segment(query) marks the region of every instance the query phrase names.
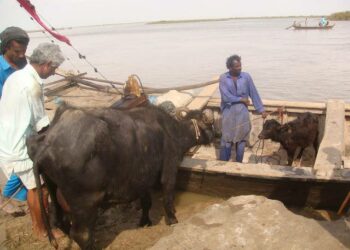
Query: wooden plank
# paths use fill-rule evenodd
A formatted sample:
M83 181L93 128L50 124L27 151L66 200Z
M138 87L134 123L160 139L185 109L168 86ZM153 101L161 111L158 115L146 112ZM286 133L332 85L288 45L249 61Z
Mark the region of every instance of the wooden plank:
M77 84L73 82L67 82L65 83L61 82L63 83L58 86L47 88L44 89L44 95L46 96L61 95L64 90L77 86Z
M350 157L349 156L345 156L344 158L343 156L344 168L346 169L350 169Z
M292 108L311 109L315 109L317 110L326 108L326 103L318 102L305 102L278 100L274 100L262 99L263 103L265 107L270 107L268 106L277 107ZM219 107L220 105L221 99L217 97L212 97L209 102L211 105ZM251 106L253 105L248 105Z
M314 114L325 114L325 108L320 109L304 107L303 108L299 107L300 108L294 107L284 107L283 110L284 112L291 113L301 113L310 112ZM220 102L218 102L215 100L209 100L207 106L207 107L211 108L215 108L219 109L220 105ZM265 105L265 110L268 112L278 111L276 110L281 107L280 105L272 106ZM255 111L255 108L251 105L249 105L248 108L251 111ZM350 116L350 111L349 114Z
M70 77L67 77L63 76L64 78L51 82L47 83L45 83L44 87L47 88L49 86L55 85L55 84L63 82L69 82L72 80L68 78ZM76 75L80 77L82 76L88 73L85 73L87 72ZM59 74L57 74L61 76L63 75Z
M217 90L218 87L218 83L214 83L216 84L209 85L203 88L200 92L187 106L188 109L192 110L203 109L206 105L211 97Z
M315 163L314 168L319 176L332 176L335 169L340 169L342 166L342 157L344 154L344 149L345 145L344 140L345 113L345 104L343 100L329 100L327 103L327 108L324 135L320 145Z
M335 170L333 176L316 176L314 173L312 168L308 167L295 167L274 165L262 164L245 164L233 162L228 162L215 160L201 159L194 159L186 156L180 166L180 170L195 172L203 172L215 175L220 174L244 177L256 178L274 180L272 179L287 180L310 181L325 182L329 181L349 183L350 179L349 175L344 175L342 170L336 171Z

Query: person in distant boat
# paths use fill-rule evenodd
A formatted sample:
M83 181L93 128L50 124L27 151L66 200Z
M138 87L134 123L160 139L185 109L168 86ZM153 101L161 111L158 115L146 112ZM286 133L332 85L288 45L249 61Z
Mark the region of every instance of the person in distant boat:
M33 233L37 238L44 238L47 233L42 219L39 202L33 170L33 163L29 157L27 151L26 140L30 135L44 131L49 125L49 119L45 112L43 96L43 80L54 74L56 69L64 60L62 53L58 45L50 43L41 43L33 52L29 59L29 63L22 69L15 72L9 76L4 85L2 97L0 101L0 165L7 177L14 175L19 178L23 186L28 190L27 197L27 202L32 221ZM46 190L44 193L44 204L48 205L48 194ZM58 236L63 235L61 231L53 230L54 235Z
M324 17L322 17L319 23L319 26L324 27L328 25L329 24L328 20Z
M26 64L26 59L25 55L28 43L29 43L29 36L24 30L18 27L9 27L0 33L0 100L1 98L3 86L7 78L18 69L23 68ZM15 200L22 201L26 201L27 191L23 185L22 186L19 177L11 176L9 181L1 168L0 171L0 205L5 212L14 216L22 215L26 214L23 210L3 197L11 197Z
M245 72L242 72L241 57L237 55L233 55L228 58L226 62L226 66L229 71L220 76L219 87L221 98L222 128L222 135L220 149L220 160L229 161L231 157L231 150L233 145L235 146L236 154L236 162L243 162L244 151L246 143L249 137L251 126L249 115L248 106L250 103L250 97L256 110L261 114L264 119L267 115L260 97L252 79L249 73Z

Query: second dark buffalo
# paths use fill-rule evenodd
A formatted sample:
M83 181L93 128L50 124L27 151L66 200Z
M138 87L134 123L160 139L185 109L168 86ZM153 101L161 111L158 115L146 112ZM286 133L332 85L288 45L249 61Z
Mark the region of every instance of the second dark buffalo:
M288 165L291 166L293 162L295 153L298 147L302 148L299 155L300 156L305 148L309 146L313 146L316 153L318 146L318 117L308 112L299 115L296 119L283 125L282 125L277 121L272 119L268 120L264 123L263 128L259 135L259 139L271 139L272 141L279 142L287 152L288 156Z

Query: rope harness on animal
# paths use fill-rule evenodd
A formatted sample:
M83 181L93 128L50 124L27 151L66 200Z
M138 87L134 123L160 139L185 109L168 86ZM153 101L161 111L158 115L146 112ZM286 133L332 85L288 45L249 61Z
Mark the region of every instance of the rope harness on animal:
M198 125L197 120L193 119L191 119L192 122L195 130L196 139L198 142L200 135L200 131Z
M6 202L5 202L0 206L0 210L4 208L7 204L11 202L12 199L13 201L13 199L19 192L23 186L23 184L21 184L19 188L8 198Z
M260 159L261 164L263 159L264 142L266 140L262 139L259 139L254 143L253 148L258 141L258 145L256 151L255 158L255 162L258 163ZM283 116L285 107L280 107L278 109L267 114L267 116L272 114L273 113L278 112L281 124L283 124ZM262 144L260 156L258 158L258 151L260 147L261 142L262 140ZM263 123L264 123L266 118L263 118ZM269 158L273 158L271 155Z

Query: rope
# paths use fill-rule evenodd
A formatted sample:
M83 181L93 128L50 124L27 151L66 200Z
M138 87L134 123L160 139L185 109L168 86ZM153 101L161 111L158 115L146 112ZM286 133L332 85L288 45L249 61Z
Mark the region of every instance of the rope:
M262 145L260 157L260 161L262 164L262 157L263 159L262 155L263 157L264 144L265 140L262 140Z
M257 142L258 144L255 154L255 162L258 163L260 158L260 163L262 163L263 157L264 144L265 140L263 139L258 139L252 146L253 149ZM281 107L274 111L267 112L267 114L265 118L261 117L258 117L252 120L252 121L260 119L264 119L262 120L265 121L266 117L274 113L278 112L281 119L281 122L283 122L283 111L284 107ZM242 123L237 126L233 127L232 130L242 126L248 123L250 123L250 121L248 121L243 123ZM260 147L261 141L262 143L261 152L259 158L258 155L258 151Z
M253 145L252 147L253 149L256 144L257 143L258 143L257 150L256 148L255 155L255 163L258 163L260 159L260 163L263 163L263 156L264 144L265 140L258 139ZM278 155L277 154L278 159L275 159L277 158L273 156L275 155L273 155L267 156L267 159L273 159L279 162L281 161L281 157ZM258 156L258 150L259 152L261 141L262 143L262 144L260 156ZM280 150L280 149L276 152L278 153ZM252 148L253 154L254 152Z
M80 71L74 63L73 65L73 63L69 57L65 56L65 58L76 71L79 75L80 73ZM54 40L52 39L51 38L47 33L47 32L44 31L46 30L42 30L42 32L51 43L56 44ZM33 21L35 20L31 17L29 18ZM53 26L52 28L54 29Z
M238 125L233 127L234 128L230 128L233 130L237 128L245 125L246 124L251 122L252 121L254 121L260 119L267 119L262 117L258 117L251 120L250 122L250 120L246 122L244 122ZM267 113L266 117L274 113L279 112L280 112L280 108L278 108L278 109L274 111L266 112Z
M177 87L159 88L157 88L145 87L146 92L149 93L163 93L171 90L175 90L180 91L192 89L200 88L217 83L218 83L218 79L214 80L202 83L190 85L183 86Z
M197 121L195 119L191 119L192 122L195 130L195 131L196 138L197 142L200 136L200 132Z
M23 184L21 184L21 185L16 191L14 194L12 194L10 198L7 198L9 199L0 206L0 209L2 209L16 196L23 186Z
M258 139L253 145L252 148L254 147L257 142L258 142L258 146L255 153L255 162L258 163L260 158L260 163L262 163L263 157L264 144L265 140L263 138L262 140ZM279 113L279 117L282 125L283 123L283 113L284 107L281 107L277 109L277 110L269 112L267 115L267 116L272 114L273 113L277 112ZM261 140L262 142L262 144L260 156L258 158L258 149L259 151ZM259 118L255 118L254 120L255 120L263 117L257 117ZM271 156L267 158L270 158L275 159ZM262 119L265 121L265 118Z
M150 93L154 94L159 93L163 93L167 92L171 90L182 91L192 89L200 88L217 83L218 81L219 80L215 80L211 81L202 83L189 85L176 87L158 88L149 87L145 86L140 82L142 86L144 93ZM116 81L106 80L90 77L84 76L78 76L74 75L70 76L60 74L56 72L56 74L69 79L73 78L78 79L86 80L90 80L104 83L108 83L114 85L120 85L124 86L126 82L120 82ZM135 77L140 78L135 74L130 75Z
M132 74L131 77L137 78L138 81L142 89L143 93L145 93L143 85L140 77L136 74Z
M256 143L258 142L258 144L257 148L255 152L255 163L258 163L259 160L258 155L258 151L260 147L260 144L262 140L258 139L254 144L252 148L253 148Z
M79 59L82 59L89 65L94 69L94 72L99 74L103 79L107 80L107 78L98 70L96 66L94 66L91 62L87 60L85 55L82 55L82 53L72 45L69 46L78 54ZM39 14L35 8L35 10L38 16L42 19L50 26L52 30L57 30L43 17L40 13ZM70 59L71 58L66 57L67 61L69 61L72 66L76 69L78 73L80 73L76 66L74 65ZM41 31L44 33L49 40L51 40L52 43L55 43L54 40L50 38L47 34L45 30ZM32 17L29 18L33 21L34 21L34 18ZM110 84L113 87L111 88L116 88L114 85ZM31 4L34 9L35 7L35 6Z

